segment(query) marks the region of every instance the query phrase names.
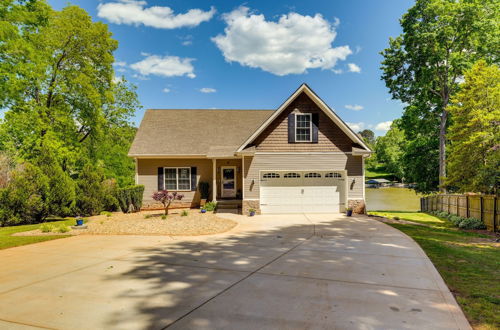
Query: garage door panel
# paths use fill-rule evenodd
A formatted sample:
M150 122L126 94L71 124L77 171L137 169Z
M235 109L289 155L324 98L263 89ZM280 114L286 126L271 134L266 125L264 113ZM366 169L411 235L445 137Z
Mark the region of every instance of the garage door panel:
M290 172L282 171L274 171L273 178L269 179L269 174L266 179L262 173L260 191L261 209L262 213L334 213L339 212L342 205L345 181L341 175L337 174L333 177L331 172L327 176L328 171L293 171L294 175L291 178Z

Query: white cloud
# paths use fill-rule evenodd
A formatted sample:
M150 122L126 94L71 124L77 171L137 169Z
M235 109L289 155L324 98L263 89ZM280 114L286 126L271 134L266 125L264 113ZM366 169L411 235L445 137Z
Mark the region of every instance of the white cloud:
M243 6L222 16L227 25L223 34L218 35L212 39L221 51L228 62L237 62L244 66L261 69L279 76L290 74L303 74L309 69L319 68L324 69L333 69L338 60L344 60L352 52L348 46L332 47L332 43L336 36L335 25L337 21L332 24L326 20L319 14L312 16L302 15L292 12L279 18L277 22L271 21L266 21L264 15L251 13L249 8Z
M187 41L183 41L182 44L183 46L187 46L192 45L192 41L190 40L185 40Z
M361 72L361 68L357 65L353 63L347 63L349 72L361 73L359 72Z
M346 122L346 123L354 132L358 132L363 130L365 126L365 124L364 122L352 123Z
M375 130L382 131L388 131L390 128L392 124L392 121L384 121L386 122L382 122L378 123L375 127Z
M113 65L117 67L123 67L127 66L127 63L124 61L116 61Z
M162 91L165 93L168 93L172 90L168 88L164 88Z
M119 1L99 4L97 8L97 12L98 17L106 19L113 23L118 24L134 25L137 26L142 24L146 26L165 29L171 29L183 27L193 27L197 26L203 22L208 21L212 18L215 13L215 8L213 7L208 11L204 11L200 9L191 9L182 14L175 14L173 10L169 7L153 6L146 8L147 2L134 0L117 0Z
M217 90L213 88L203 87L205 88L201 88L199 91L203 93L215 93L216 91Z
M175 56L166 56L150 55L141 61L130 65L130 67L138 72L141 76L145 77L149 75L155 75L165 77L182 76L186 76L190 78L195 78L194 69L193 65L190 63L194 60L190 58L182 58Z
M360 105L355 104L353 105L345 105L345 108L351 110L355 111L359 111L364 109L364 107Z

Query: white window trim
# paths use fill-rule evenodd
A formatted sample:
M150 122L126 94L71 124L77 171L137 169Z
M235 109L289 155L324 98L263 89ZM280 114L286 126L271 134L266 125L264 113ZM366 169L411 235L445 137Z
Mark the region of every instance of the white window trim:
M312 114L310 113L295 113L295 142L299 143L303 142L307 143L308 142L312 142ZM309 117L309 140L297 140L297 131L298 127L297 122L297 116L300 115L304 115Z
M167 190L166 179L166 169L176 169L176 189L171 189L171 191L190 191L192 190L191 173L191 167L164 167L164 186L165 190ZM179 169L188 169L189 173L189 189L178 189L179 187Z

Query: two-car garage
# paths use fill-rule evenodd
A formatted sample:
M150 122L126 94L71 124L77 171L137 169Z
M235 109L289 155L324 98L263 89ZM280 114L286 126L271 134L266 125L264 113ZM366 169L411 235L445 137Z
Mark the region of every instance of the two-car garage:
M344 211L346 196L346 171L321 171L311 170L299 171L295 170L283 171L262 170L260 173L260 206L262 214L283 213L335 213Z

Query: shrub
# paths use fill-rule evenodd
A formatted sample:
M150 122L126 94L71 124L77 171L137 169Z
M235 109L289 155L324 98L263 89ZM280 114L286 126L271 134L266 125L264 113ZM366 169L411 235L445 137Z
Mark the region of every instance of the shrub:
M449 219L452 224L458 227L460 223L461 222L465 219L459 216L453 215L452 215Z
M122 188L117 189L117 193L116 193L118 204L122 212L126 213L133 212L137 212L141 210L144 190L144 186L142 184L133 186Z
M465 218L459 223L458 227L462 229L486 229L486 227L482 221L478 219L474 218Z
M151 214L147 214L143 217L146 219L152 218L154 216Z
M40 227L41 232L45 233L50 232L53 230L53 226L52 225L47 223L43 223Z
M209 188L210 186L208 182L199 182L199 192L200 190L201 199L208 199L209 193Z
M108 211L103 211L99 214L101 215L105 215L107 217L111 217L112 215L112 213Z
M100 213L104 208L105 193L103 184L104 176L102 168L89 163L87 163L83 168L77 180L77 202L76 202L78 213L85 215L95 215Z
M161 218L162 220L166 220L167 219L167 215L162 215Z
M61 224L55 228L55 231L61 233L65 233L69 231L71 229L67 228L69 227L63 224Z
M189 214L187 210L183 210L181 213L181 216L188 216Z
M41 170L48 178L48 187L46 200L50 215L65 216L70 214L74 211L76 195L75 190L75 184L67 172L63 170L60 164L55 157L54 154L50 148L46 146L42 146L42 149L36 163Z
M119 208L119 203L117 197L117 187L116 180L114 179L108 179L103 182L103 191L104 193L103 198L103 202L104 210L109 211L118 211L120 207Z
M38 223L43 221L49 214L49 207L47 201L47 197L49 186L47 176L38 168L30 164L25 164L13 172L7 188L0 190L0 226L28 223Z
M217 202L207 202L204 207L207 211L215 211L217 208Z

